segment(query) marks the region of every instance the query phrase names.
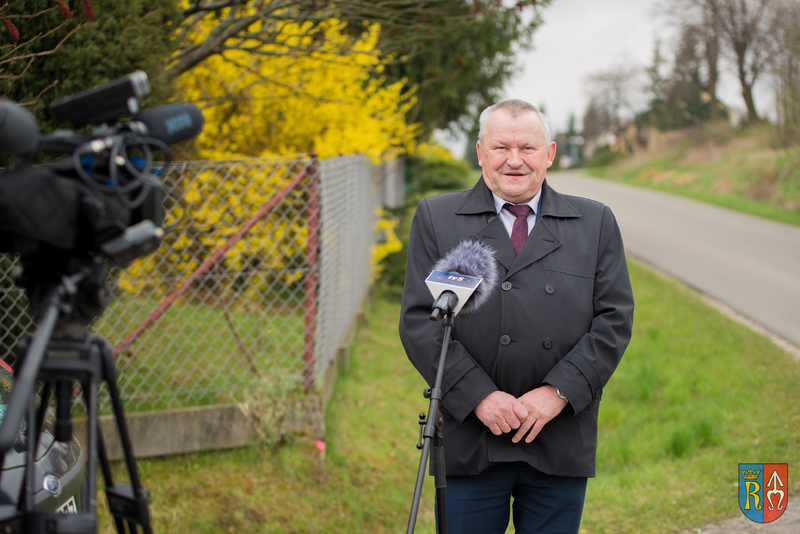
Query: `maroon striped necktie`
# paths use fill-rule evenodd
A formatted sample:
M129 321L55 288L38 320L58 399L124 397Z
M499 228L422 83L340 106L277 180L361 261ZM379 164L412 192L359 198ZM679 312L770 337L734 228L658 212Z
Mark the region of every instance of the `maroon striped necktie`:
M512 229L511 238L511 242L515 252L518 255L523 246L528 235L528 224L527 220L532 211L531 207L527 204L517 205L507 203L502 206L516 217Z

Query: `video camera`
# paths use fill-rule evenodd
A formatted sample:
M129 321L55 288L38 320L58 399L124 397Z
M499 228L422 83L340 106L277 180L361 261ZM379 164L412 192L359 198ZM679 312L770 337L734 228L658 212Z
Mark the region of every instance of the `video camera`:
M89 133L60 130L50 135L40 137L35 119L23 108L8 101L0 101L0 153L14 156L13 164L0 178L0 251L19 253L21 257L77 255L100 253L120 267L158 248L162 235L164 189L157 176L159 170L153 168L154 154L162 153L164 162L169 160L169 145L192 138L201 132L204 120L198 107L188 104L173 104L139 113L139 98L151 91L145 71L136 72L102 86L54 102L51 109L57 122L69 121L75 127L100 125ZM56 163L38 166L31 164L36 153L68 157ZM123 115L134 115L125 125L119 122Z

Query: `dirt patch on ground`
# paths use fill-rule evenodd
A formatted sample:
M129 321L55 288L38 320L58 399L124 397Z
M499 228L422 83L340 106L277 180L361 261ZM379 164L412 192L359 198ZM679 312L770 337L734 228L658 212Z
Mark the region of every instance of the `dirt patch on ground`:
M733 155L737 155L757 148L761 143L759 139L755 138L738 138L721 145L714 141L705 141L688 149L687 153L681 160L681 164L694 164L715 163L726 159Z
M685 172L677 175L672 183L677 186L685 186L692 183L699 177L699 173L695 172Z
M660 171L650 175L648 181L655 184L666 183L670 183L676 174L674 171Z
M712 191L713 193L722 195L726 194L730 194L734 189L734 184L732 180L727 179L723 179L718 181L714 187Z

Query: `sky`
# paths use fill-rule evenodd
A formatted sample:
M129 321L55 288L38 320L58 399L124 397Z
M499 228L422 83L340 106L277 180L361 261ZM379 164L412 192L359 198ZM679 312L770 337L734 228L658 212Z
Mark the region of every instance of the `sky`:
M621 64L635 64L645 68L652 64L656 38L661 41L662 56L671 57L673 48L674 32L664 15L658 15L657 6L664 0L554 0L543 12L544 23L534 33L532 49L517 54L517 72L506 85L503 98L518 98L544 108L554 133L566 131L569 117L574 114L578 129L589 99L586 80L588 75L613 68ZM738 83L734 75L723 67L717 96L728 106L744 109ZM441 136L442 142L458 156L462 156L466 139ZM759 106L766 98L763 88L755 94L757 109L762 112Z
M505 97L522 99L543 108L551 120L554 131L565 131L570 114L574 113L578 126L588 101L585 79L589 74L615 67L621 63L634 64L644 67L652 63L654 44L657 37L664 39L668 32L653 12L656 0L556 0L543 11L544 23L534 33L532 50L517 55L518 71L506 87Z

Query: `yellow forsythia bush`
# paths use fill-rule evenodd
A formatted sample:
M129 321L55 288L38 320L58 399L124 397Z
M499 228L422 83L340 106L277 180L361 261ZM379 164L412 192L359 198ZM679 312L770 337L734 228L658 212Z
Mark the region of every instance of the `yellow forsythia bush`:
M261 55L233 49L211 58L180 77L181 99L199 104L207 122L195 145L202 159L217 160L298 154L315 152L319 158L335 157L341 154L364 153L376 164L413 150L416 129L405 122L406 113L415 102L414 95L403 91L401 82L385 85L376 51L379 29L375 24L350 45L350 53L342 57L336 49L351 42L339 20L325 22L325 48L304 58L281 55L285 49L278 43ZM239 176L206 172L182 185L185 205L174 207L175 214L184 210L191 225L169 235L158 254L142 258L120 276L120 286L134 293L160 278L181 279L191 274L296 173L288 172ZM304 210L307 202L303 193L294 193L283 204L283 215L269 214L222 257L217 268L225 272L243 273L257 269L275 273L272 277L250 278L242 276L235 290L253 296L268 291L275 276L289 288L303 279L302 267L308 235ZM383 215L377 224L387 239L373 249L374 268L383 256L400 248L391 221ZM303 26L288 22L282 29L286 43L305 38ZM201 32L193 37L198 41L205 37ZM161 294L167 286L156 288Z
M390 216L383 208L377 208L376 213L378 219L374 231L380 234L378 243L371 247L371 281L377 280L384 268L381 262L390 254L401 251L403 245L396 232L398 221Z

